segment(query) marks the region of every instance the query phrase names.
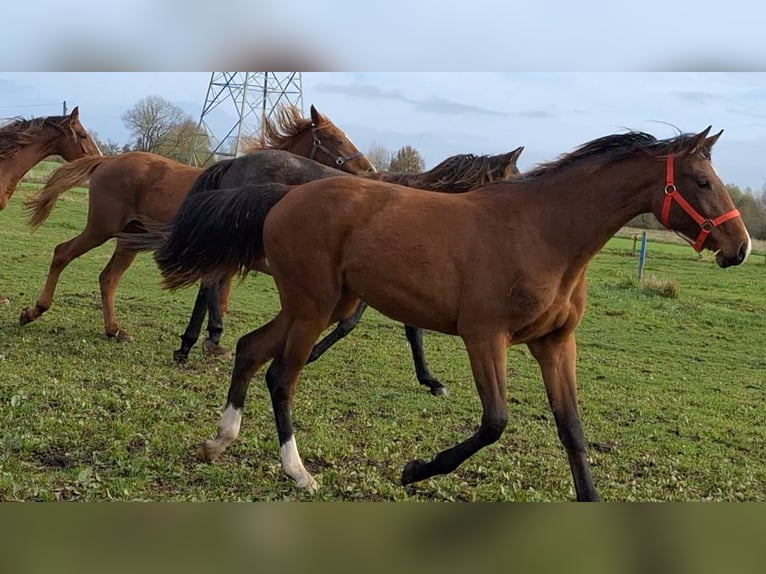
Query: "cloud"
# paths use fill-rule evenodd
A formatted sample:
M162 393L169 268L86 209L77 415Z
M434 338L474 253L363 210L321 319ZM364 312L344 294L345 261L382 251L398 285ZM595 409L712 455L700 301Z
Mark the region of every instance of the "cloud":
M529 111L518 112L516 115L521 117L533 119L550 119L558 116L553 112L545 110L527 110Z
M373 85L356 83L346 85L321 83L316 86L317 91L340 94L356 98L386 100L401 102L411 105L416 111L444 114L470 113L482 115L503 116L508 114L435 96L425 99L417 99L409 98L397 90L385 90Z
M676 91L671 93L680 99L701 104L708 104L714 101L717 98L712 94L708 92L694 91Z

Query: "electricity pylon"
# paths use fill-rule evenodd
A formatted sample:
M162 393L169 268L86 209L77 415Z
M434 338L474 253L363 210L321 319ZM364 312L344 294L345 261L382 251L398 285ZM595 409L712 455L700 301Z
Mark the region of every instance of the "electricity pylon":
M191 165L202 166L221 159L236 157L244 153L247 139L260 137L264 119L270 117L279 106L294 105L303 111L302 81L300 72L212 72L190 159Z

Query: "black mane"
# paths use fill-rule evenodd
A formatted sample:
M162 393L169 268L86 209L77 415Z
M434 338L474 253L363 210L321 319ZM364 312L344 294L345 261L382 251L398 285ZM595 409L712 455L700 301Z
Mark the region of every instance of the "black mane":
M680 134L674 137L662 140L658 140L653 136L644 132L632 131L627 133L607 135L590 141L550 162L539 164L516 181L522 181L536 178L587 161L597 162L607 165L627 158L639 152L654 157L664 157L677 154L686 149L696 134Z

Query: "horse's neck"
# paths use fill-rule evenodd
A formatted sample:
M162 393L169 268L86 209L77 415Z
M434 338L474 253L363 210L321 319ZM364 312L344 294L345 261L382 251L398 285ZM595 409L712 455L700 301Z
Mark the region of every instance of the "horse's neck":
M528 193L534 198L532 205L537 214L529 214L542 222L544 235L563 252L584 264L597 254L610 238L634 217L651 211L652 198L657 186L662 187L662 166L658 164L655 174L635 163L628 170L625 165L603 168L596 175L586 173L579 175L568 171L553 175L552 179L529 183ZM492 195L502 198L504 194L500 192Z
M2 160L0 160L0 194L4 194L4 200L2 200L3 207L13 194L19 181L28 171L43 159L51 154L53 150L53 146L48 142L40 142L24 145L14 157Z
M306 158L310 157L313 147L313 141L310 130L306 130L306 131L293 138L278 149L292 153Z

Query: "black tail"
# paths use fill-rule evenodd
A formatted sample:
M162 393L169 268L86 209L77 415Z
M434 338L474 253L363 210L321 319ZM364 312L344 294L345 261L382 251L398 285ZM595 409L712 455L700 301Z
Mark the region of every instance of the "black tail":
M118 245L133 251L140 252L154 251L160 248L165 242L169 236L172 230L172 223L163 223L144 216L131 219L124 231L116 235Z
M196 195L189 201L185 201L174 218L169 234L155 252L154 257L162 273L164 287L172 289L188 286L200 280L207 282L216 281L235 273L246 273L254 268L264 258L263 231L266 214L289 192L289 187L283 184L269 183L226 189L191 190ZM154 232L161 235L165 230L160 229Z

